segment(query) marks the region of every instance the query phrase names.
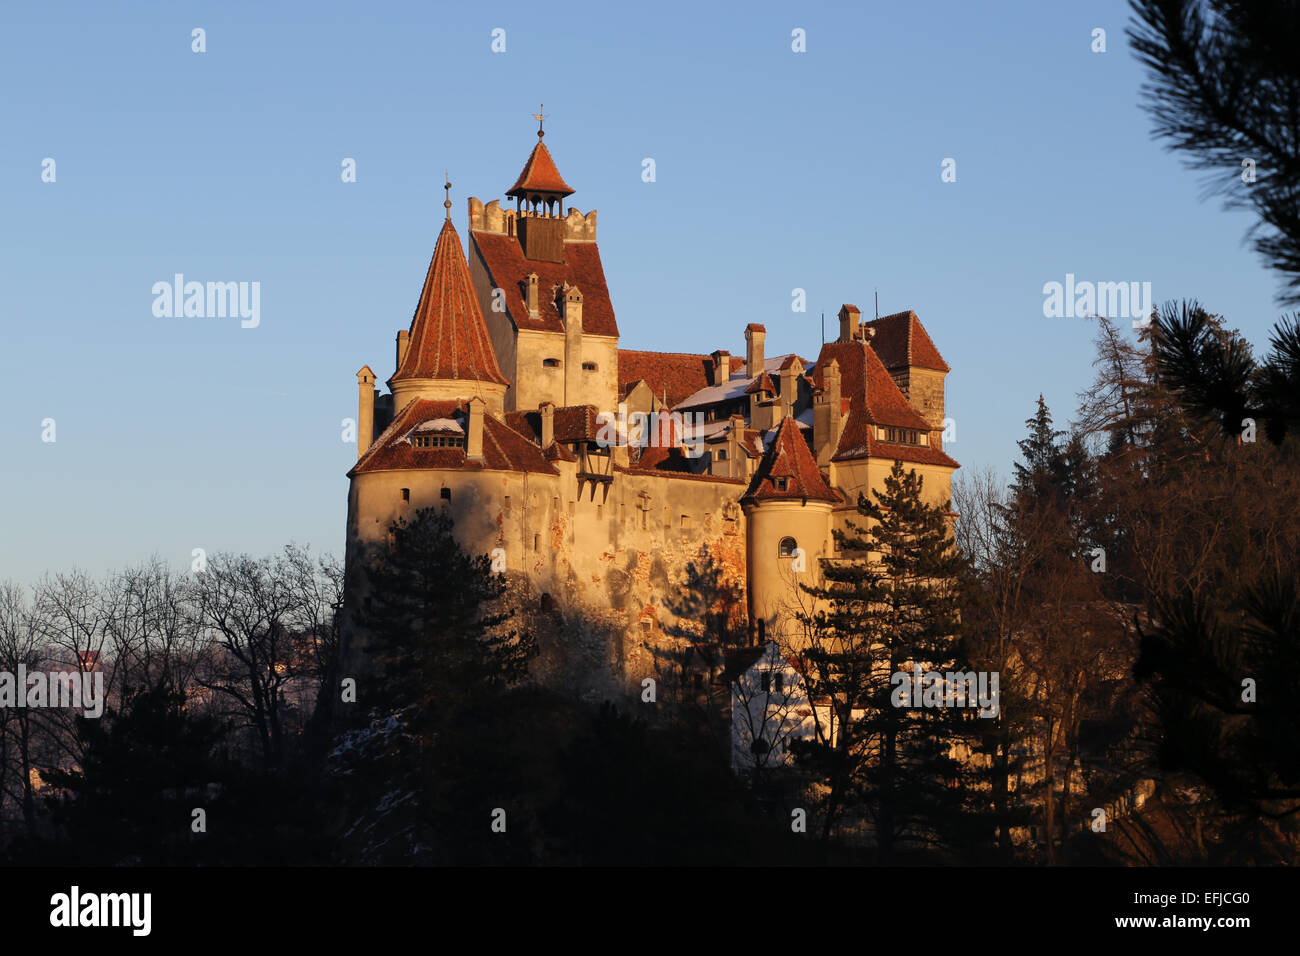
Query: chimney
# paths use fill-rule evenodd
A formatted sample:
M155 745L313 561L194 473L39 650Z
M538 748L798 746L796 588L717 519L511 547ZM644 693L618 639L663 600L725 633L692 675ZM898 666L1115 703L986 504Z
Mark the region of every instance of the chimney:
M538 277L536 273L531 273L527 276L526 295L526 301L529 318L537 318L539 314L538 285Z
M544 451L554 442L554 417L555 405L550 402L544 402L539 405L541 424L541 446Z
M730 424L727 443L728 467L726 474L733 478L746 478L744 462L746 454L742 449L743 436L746 425L742 415L732 415L729 420Z
M764 361L765 329L764 325L751 323L745 328L746 350L746 375L752 378L762 374Z
M797 398L797 372L802 373L802 367L792 356L783 366L780 371L780 390L779 403L782 411L781 417L793 416Z
M837 447L842 424L841 403L841 381L838 363L833 357L822 369L823 387L814 410L814 449L818 464L823 465L829 462Z
M731 357L728 350L717 350L710 354L714 363L711 384L715 386L725 385L729 381L731 370Z
M468 401L468 410L466 436L466 457L470 459L481 460L483 456L483 441L485 402L477 396Z
M855 305L843 304L839 312L840 331L839 342L851 342L856 337L861 313Z
M396 369L400 369L408 350L409 344L409 330L403 329L397 333L396 346Z
M564 401L566 405L575 405L580 403L584 395L582 376L582 340L583 332L582 319L583 297L578 287L566 283L562 289L561 310L565 333L565 351L564 370L565 390Z
M358 460L372 444L373 436L375 391L375 375L367 364L357 374L359 390L359 408L357 426L357 454Z

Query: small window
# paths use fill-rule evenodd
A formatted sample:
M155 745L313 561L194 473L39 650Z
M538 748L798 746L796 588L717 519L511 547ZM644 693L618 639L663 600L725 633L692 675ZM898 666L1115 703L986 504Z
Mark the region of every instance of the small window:
M543 366L546 368L559 368L561 365L561 361L557 358L547 358L543 360Z
M684 514L680 516L680 528L683 530L689 530L692 526L692 519L690 515Z
M798 547L795 539L787 536L781 539L779 546L779 557L784 558L793 557Z
M759 618L757 625L758 639L759 643L764 643L766 639L765 634L765 620Z
M778 491L788 491L788 477L782 476L772 478L774 487Z
M533 551L535 552L539 550L540 544L540 534L535 534L533 542Z
M775 683L775 691L779 694L784 692L784 675L782 671L776 671L774 675Z
M766 694L771 692L771 675L770 671L763 671L761 675L761 692Z
M405 502L410 502L410 488L402 488L401 491L402 500Z
M451 489L448 487L442 487L440 491L440 498L444 500L451 501Z
M718 449L717 454L718 460L723 461L727 460L727 451L724 449Z
M585 371L596 371L597 367L596 363L592 362L582 362L582 369Z

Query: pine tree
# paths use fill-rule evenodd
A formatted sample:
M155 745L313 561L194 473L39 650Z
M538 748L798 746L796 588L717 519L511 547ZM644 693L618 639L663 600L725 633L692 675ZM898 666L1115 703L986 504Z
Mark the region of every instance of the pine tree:
M928 843L953 831L961 816L960 767L951 754L952 745L969 731L972 712L963 713L954 708L894 706L895 674L955 670L959 659L957 578L963 561L953 546L948 506L927 504L922 497L923 479L896 461L874 501L860 495L858 509L866 526L848 522L849 531L835 531L844 558L823 565L823 584L802 586L818 607L800 617L808 640L798 657L812 699L829 701L834 727L819 728L818 740L791 748L826 780L830 790L823 832L828 837L837 814L853 805L863 805L874 822L880 859L887 862L903 842Z
M505 629L511 614L497 605L507 589L503 577L490 571L489 557L467 555L453 538L451 518L433 509L422 509L408 522L400 517L389 527L389 544L374 551L364 566L370 593L367 609L360 615L362 627L370 633L372 653L382 672L379 693L370 695L369 702L391 713L414 707L420 715L417 724L433 719L438 710L445 714L471 697L510 687L524 677L536 647L531 636Z
M1023 507L1030 502L1044 502L1054 499L1060 492L1066 477L1061 445L1065 432L1053 428L1053 419L1041 393L1037 400L1036 412L1032 418L1026 420L1029 436L1017 442L1023 461L1014 463L1014 479L1011 486L1015 505Z
M486 761L479 748L492 743L484 728L502 723L508 692L524 679L536 645L531 635L507 629L511 614L500 606L506 591L504 577L491 571L489 557L465 554L453 537L451 519L433 509L422 509L408 522L400 518L390 526L389 541L368 555L364 565L369 594L357 621L370 637L368 652L376 664L377 676L362 684L361 703L370 705L370 726L351 730L339 739L332 755L334 777L346 784L350 823L344 855L359 862L402 864L447 861L454 854L466 802L457 795L481 785Z

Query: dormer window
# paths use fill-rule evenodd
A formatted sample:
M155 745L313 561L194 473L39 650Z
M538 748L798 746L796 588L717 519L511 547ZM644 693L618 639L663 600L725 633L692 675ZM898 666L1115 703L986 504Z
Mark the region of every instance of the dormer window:
M561 367L561 360L558 358L547 358L543 360L543 367L548 368L557 368Z
M891 427L879 427L878 432L878 439L889 443L917 445L922 444L922 433L916 430Z
M412 436L411 441L413 447L422 449L443 448L464 448L465 443L464 436L428 434Z
M788 477L780 476L772 479L775 490L780 491L788 491Z

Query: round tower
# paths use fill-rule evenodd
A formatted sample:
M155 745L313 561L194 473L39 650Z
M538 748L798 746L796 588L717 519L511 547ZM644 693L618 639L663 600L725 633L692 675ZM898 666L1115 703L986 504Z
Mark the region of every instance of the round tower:
M798 585L817 582L821 560L831 556L830 545L833 507L842 500L824 480L796 420L785 417L761 461L741 502L746 520L749 613L756 641L778 640L785 645L796 641L799 633L797 614L811 608L811 599Z

